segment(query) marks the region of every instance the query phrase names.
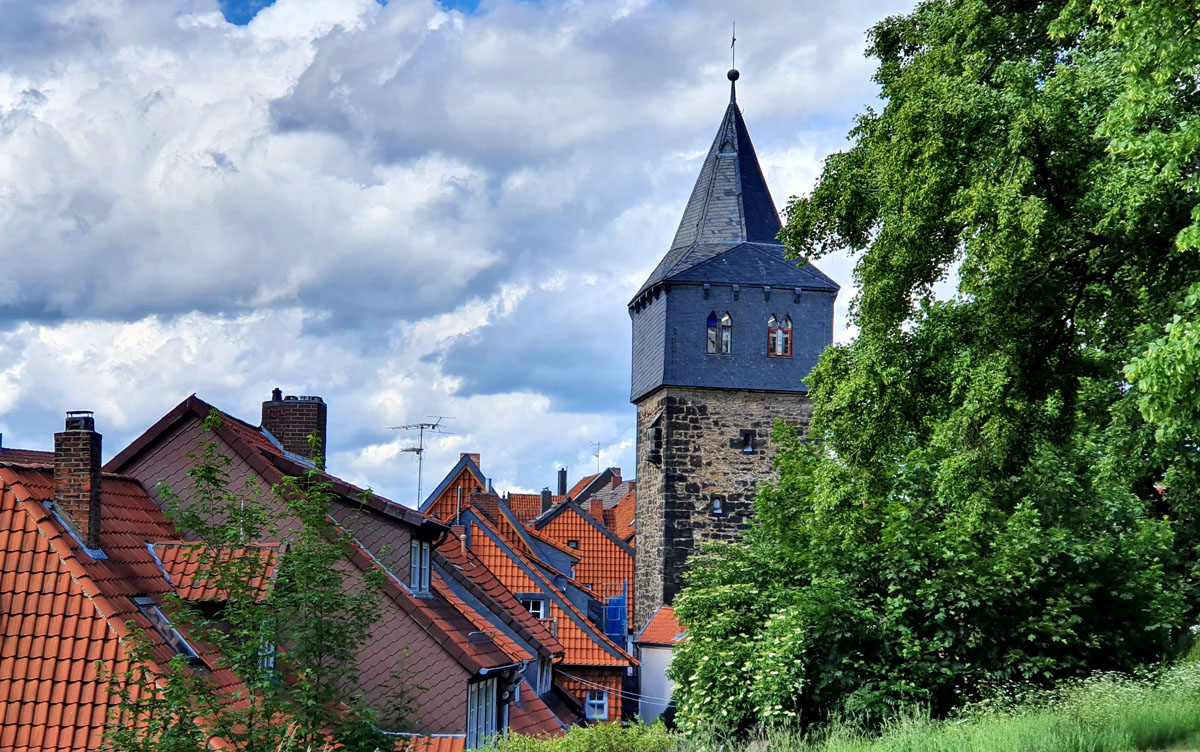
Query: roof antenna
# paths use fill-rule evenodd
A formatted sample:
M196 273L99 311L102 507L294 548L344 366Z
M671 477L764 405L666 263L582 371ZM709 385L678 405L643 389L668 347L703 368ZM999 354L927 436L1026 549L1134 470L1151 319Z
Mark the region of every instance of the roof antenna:
M738 79L740 75L736 67L736 22L734 20L731 44L731 68L726 75L731 82L731 104L736 103L736 88L735 83Z
M424 435L426 431L452 435L452 432L446 431L441 425L444 420L454 420L447 416L429 416L437 419L431 422L423 422L387 427L391 430L403 430L410 431L414 430L418 432L417 447L402 448L401 452L416 454L418 462L418 478L416 506L418 509L422 501L423 460L426 449Z

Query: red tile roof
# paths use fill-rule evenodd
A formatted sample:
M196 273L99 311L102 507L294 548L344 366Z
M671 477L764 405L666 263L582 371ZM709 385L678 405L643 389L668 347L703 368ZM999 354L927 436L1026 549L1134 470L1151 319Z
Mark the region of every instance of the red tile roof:
M527 524L541 513L541 498L540 494L509 493L505 499L508 506L513 513L522 524Z
M50 468L0 466L0 602L4 602L4 629L0 644L0 730L0 749L9 752L48 749L88 751L98 746L113 700L98 677L96 662L118 674L127 668L123 642L130 634L125 623L131 620L145 630L154 662L146 668L157 675L174 653L129 598L138 594L158 599L171 589L144 542L179 539L167 520L134 480L106 474L102 480L102 525L101 546L107 558L91 558L44 503L53 499L54 490ZM240 684L227 670L216 668L211 674L219 691L230 692Z
M0 463L9 463L27 465L52 465L54 456L52 451L42 451L11 448L4 448L0 450Z
M563 646L544 625L524 608L509 589L470 551L463 551L459 541L451 537L436 551L435 560L452 578L471 588L481 600L488 604L492 613L529 642L542 647L547 655L561 657L564 651Z
M682 641L686 635L686 630L678 623L672 606L662 605L656 611L649 622L635 641L639 644L650 645L673 645Z
M604 510L605 523L613 533L628 543L633 537L636 531L635 523L636 513L636 483L631 481L625 484L626 488L624 494L615 506Z
M231 556L257 555L257 562L246 560L244 570L238 569L239 573L254 574L247 593L254 592L257 598L265 597L275 573L275 564L280 544L267 543L220 551L210 551L202 544L169 542L149 544L165 575L181 599L192 601L225 601L228 593L219 589L209 581L205 572L211 563L223 560L228 561Z
M547 599L549 608L547 616L557 624L557 638L565 650L563 664L598 666L617 666L636 665L637 661L597 630L571 602L560 595L551 582L541 573L536 565L511 548L507 550L496 541L505 539L486 519L473 516L468 536L471 552L513 593L543 593L554 596Z
M465 735L455 734L447 734L445 735L404 735L397 740L395 748L397 752L464 752L466 743Z
M556 514L540 517L535 525L542 534L563 544L573 540L578 542L577 554L581 557L575 568L575 579L594 591L602 598L627 594L628 623L632 623L634 556L628 545L613 539L611 531L573 502L564 504L554 510Z
M601 475L598 473L582 477L568 492L566 495L572 499L578 499L579 495Z
M504 652L510 662L514 663L534 660L534 656L509 637L502 631L494 627L488 620L467 604L452 591L440 574L434 573L432 577L434 590L471 622L477 633L486 635L492 642Z
M509 730L514 733L524 734L528 736L543 735L562 736L565 732L565 723L558 719L543 699L537 695L526 681L522 680L520 687L520 701L509 703Z

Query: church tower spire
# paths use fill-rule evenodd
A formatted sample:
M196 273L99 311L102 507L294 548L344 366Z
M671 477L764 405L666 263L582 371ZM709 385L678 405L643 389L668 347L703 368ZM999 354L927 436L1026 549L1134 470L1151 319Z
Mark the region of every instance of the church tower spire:
M789 260L777 237L782 226L737 100L738 70L731 69L730 100L692 190L669 250L628 304L633 329L631 399L637 406L637 455L635 627L641 629L660 604L669 604L682 587L687 560L704 542L736 540L747 528L757 484L771 475L775 448L770 439L773 422L780 418L805 430L811 410L805 380L822 350L832 341L833 311L838 286L813 266Z

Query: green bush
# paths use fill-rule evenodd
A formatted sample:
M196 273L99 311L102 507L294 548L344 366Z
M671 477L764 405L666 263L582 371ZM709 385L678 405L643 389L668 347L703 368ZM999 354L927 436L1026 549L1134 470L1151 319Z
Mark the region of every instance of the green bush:
M574 727L564 736L525 736L514 734L496 739L497 752L667 752L677 747L678 739L667 732L661 724L650 726L640 723L626 724L607 723L588 726Z

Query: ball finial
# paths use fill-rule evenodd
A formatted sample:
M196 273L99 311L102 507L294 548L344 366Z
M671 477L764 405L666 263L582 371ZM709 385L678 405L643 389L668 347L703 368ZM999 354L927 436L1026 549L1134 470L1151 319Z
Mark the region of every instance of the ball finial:
M730 81L737 81L740 75L738 70L736 68L732 68L728 71L727 76Z

